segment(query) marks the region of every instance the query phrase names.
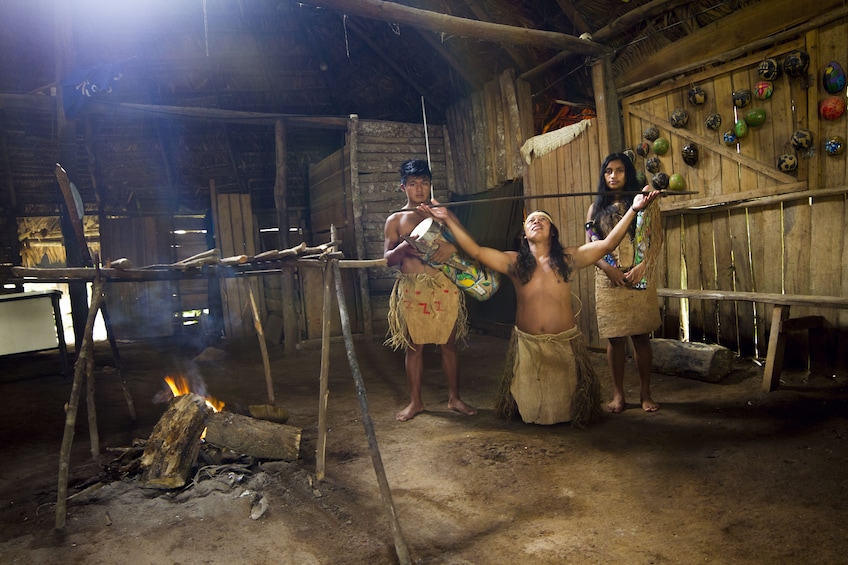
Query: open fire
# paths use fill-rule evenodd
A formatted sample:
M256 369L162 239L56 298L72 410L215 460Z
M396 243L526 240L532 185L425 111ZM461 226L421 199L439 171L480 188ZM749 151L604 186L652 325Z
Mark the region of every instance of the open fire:
M175 377L167 376L164 379L174 398L193 392L203 398L207 406L211 408L215 412L221 412L225 406L225 403L205 394L205 391L201 392L196 390L192 390L189 381L181 375Z

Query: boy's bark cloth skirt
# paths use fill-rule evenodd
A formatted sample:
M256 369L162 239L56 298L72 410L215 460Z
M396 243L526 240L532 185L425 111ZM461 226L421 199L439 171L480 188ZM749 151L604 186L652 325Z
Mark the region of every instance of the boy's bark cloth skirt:
M646 289L636 289L614 286L604 272L596 267L595 278L595 295L598 329L600 338L621 337L651 333L661 325L660 311L656 287L650 280Z
M456 340L461 341L467 333L467 317L463 293L446 275L439 271L434 274L412 274L398 273L390 298L388 319L389 325L388 338L385 343L395 349L410 347L414 344L446 344L455 327L457 331Z
M582 334L578 328L574 328L558 334L531 335L514 327L503 377L496 405L496 413L503 417L513 417L516 410L524 422L546 425L567 422L580 426L596 419L601 415L601 394L599 381L590 361Z

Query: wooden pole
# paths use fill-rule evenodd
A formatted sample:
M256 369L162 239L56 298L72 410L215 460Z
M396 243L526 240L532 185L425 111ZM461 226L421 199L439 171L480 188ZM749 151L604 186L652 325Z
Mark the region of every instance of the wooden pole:
M265 375L268 400L271 405L275 405L275 398L272 378L271 376L270 365L264 331L254 292L247 277L242 279L248 295L253 316L254 327L258 337L261 352L263 360Z
M87 365L87 357L93 353L93 327L96 316L104 297L103 293L104 283L99 278L94 281L91 301L80 347L79 354L75 363L74 378L70 397L66 413L66 421L60 454L55 529L62 529L65 523L67 504L67 492L71 449L72 445L81 390L81 384Z
M321 482L325 476L325 467L327 436L327 421L328 399L329 394L328 385L330 342L330 328L331 324L330 311L332 298L331 287L334 272L326 261L323 270L322 342L321 347L321 362L319 382L318 440L316 450L316 481Z
M388 516L394 540L396 552L401 565L410 565L411 561L396 513L377 442L373 424L370 414L363 380L355 354L351 329L342 283L340 267L337 260L332 260L332 265L341 322L348 359L354 378L362 416L373 464L375 469L385 510Z
M87 343L88 349L86 360L86 395L88 420L90 443L90 451L93 459L95 459L100 455L99 440L99 432L97 424L95 393L95 384L93 372L94 366L94 344L92 339Z
M287 172L287 158L286 125L283 120L277 120L275 124L276 172L274 191L275 203L277 213L279 250L289 248L288 233L289 226ZM298 321L295 306L296 297L293 273L291 269L284 269L281 274L281 291L283 298L284 350L288 355L294 352L299 339Z

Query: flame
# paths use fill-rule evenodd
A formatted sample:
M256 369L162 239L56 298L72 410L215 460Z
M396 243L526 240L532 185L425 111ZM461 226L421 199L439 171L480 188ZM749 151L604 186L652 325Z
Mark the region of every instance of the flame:
M188 380L184 377L180 375L176 377L166 376L164 379L175 398L192 392ZM223 410L225 403L209 396L204 396L205 403L215 412L219 412Z

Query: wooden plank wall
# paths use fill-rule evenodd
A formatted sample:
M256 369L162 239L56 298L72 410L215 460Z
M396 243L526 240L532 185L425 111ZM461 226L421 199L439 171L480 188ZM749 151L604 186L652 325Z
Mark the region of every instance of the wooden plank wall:
M358 131L347 134L357 136L358 151L349 159L358 163L358 181L362 207L362 226L366 259L380 259L383 255L385 219L393 212L400 209L407 201L400 187L399 168L404 160L412 158L427 159L427 154L424 125L380 121L358 120ZM371 297L372 319L375 335L383 335L387 329L388 303L391 290L395 280L396 268L368 268L368 277ZM435 197L442 201L448 201L449 180L444 126L427 125Z
M177 310L177 304L174 298L176 287L173 281L118 283L106 285L106 301L115 337L119 339L137 339L170 336L174 334L174 314ZM143 217L106 217L100 222L101 244L104 260L112 260L124 257L128 259L136 266L143 266L173 262L172 249L172 219L168 216L147 216Z
M497 79L486 84L482 90L448 108L446 119L449 139L449 150L454 165L450 171L451 191L457 194L471 195L495 188L524 175L525 164L520 154L521 145L533 135L533 123L532 102L529 84L515 79L513 70L507 70Z
M254 222L249 194L227 193L229 194L213 194L213 214L217 248L221 257L244 255L252 256L256 254L258 234ZM249 293L241 278L221 278L220 283L224 323L224 332L226 337L242 337L255 335L255 331ZM246 277L256 300L260 315L265 315L266 309L264 302L264 288L255 277Z
M663 200L666 243L664 278L659 285L671 288L710 289L848 297L848 246L845 242L846 207L846 155L827 157L822 143L835 133L846 137L846 116L831 122L818 118L818 104L826 95L821 79L824 66L833 60L848 66L847 27L845 17L791 41L629 96L622 100L626 143L632 148L643 140L643 132L651 125L657 126L672 148L660 158L663 173L684 175L688 190L698 191L695 195ZM666 299L666 315L681 319L683 338L720 343L746 354L764 355L771 318L770 305ZM735 109L731 92L741 89L755 90L760 60L774 57L781 65L787 53L795 49L807 50L811 59L807 77L792 78L783 73L774 82L774 94L767 100L754 99L747 108ZM736 146L726 147L720 135L752 108L763 108L768 116L764 125L749 130ZM832 326L844 331L848 325L847 314L838 310L793 308L793 315L815 314L824 316ZM799 127L813 131L814 150L808 153L794 152L789 139ZM783 152L798 155L799 169L788 175L777 170L776 161ZM699 145L700 159L694 167L682 162L681 147L690 141ZM687 91L697 84L707 93L707 103L693 107L687 100ZM689 112L689 124L684 128L673 128L668 119L676 107ZM706 128L703 120L714 111L722 116L722 126L717 133ZM805 358L807 345L801 335L793 336L792 350ZM636 168L644 170L645 158L637 157ZM830 189L825 196L810 197L823 189ZM795 195L778 202L775 195Z
M336 238L341 241L339 248L349 260L357 258L356 241L350 180L350 154L346 145L318 163L310 165L308 174L309 182L311 230L314 245L331 241L331 226L335 227ZM322 335L323 303L323 271L315 268L299 268L299 279L304 303L302 325L306 331L307 339L320 339ZM359 333L362 329L362 311L357 279L353 270L343 269L342 280L352 331ZM334 307L330 313L330 335L335 336L343 335L338 309Z

